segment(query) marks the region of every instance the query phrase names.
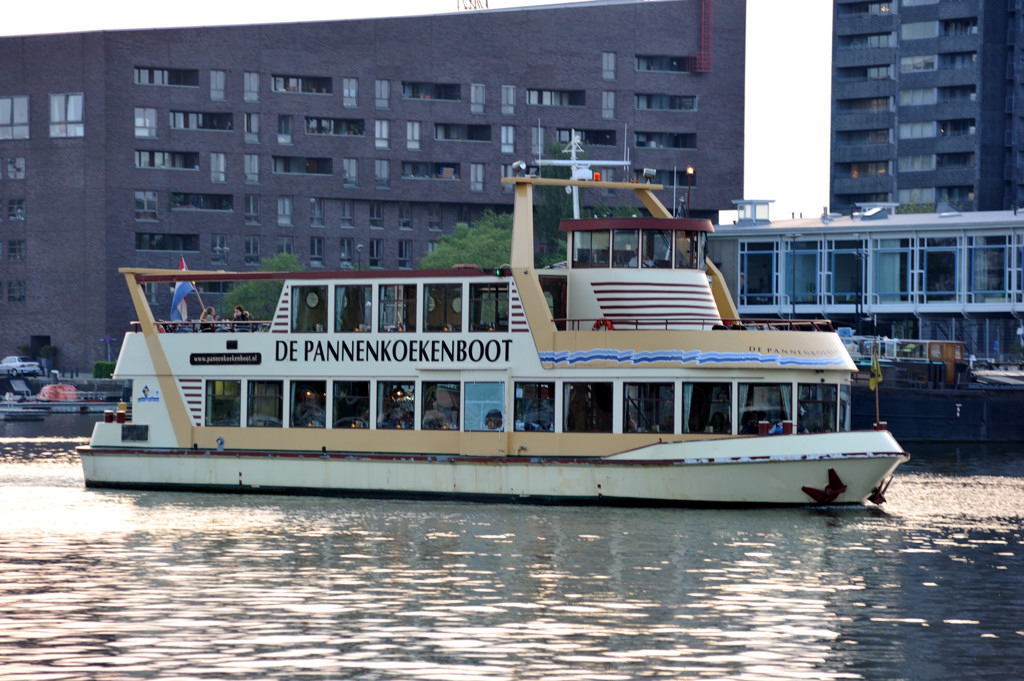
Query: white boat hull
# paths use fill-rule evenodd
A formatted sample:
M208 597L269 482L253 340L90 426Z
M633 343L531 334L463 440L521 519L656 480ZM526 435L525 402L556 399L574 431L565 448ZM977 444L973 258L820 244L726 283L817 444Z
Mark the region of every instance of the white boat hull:
M658 444L604 458L574 458L409 455L275 452L229 452L212 450L152 451L81 448L87 486L257 493L273 493L410 498L450 498L489 501L548 503L659 505L798 505L818 503L804 487L825 490L834 474L847 488L826 503L860 504L869 499L907 456L887 432L740 438Z

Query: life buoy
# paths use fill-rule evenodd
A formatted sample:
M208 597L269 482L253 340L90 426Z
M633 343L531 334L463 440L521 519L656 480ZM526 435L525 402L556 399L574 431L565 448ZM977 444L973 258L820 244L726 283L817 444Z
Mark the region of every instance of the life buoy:
M605 318L603 319L599 319L593 324L592 330L598 330L602 329L607 330L612 330L615 328L610 320Z

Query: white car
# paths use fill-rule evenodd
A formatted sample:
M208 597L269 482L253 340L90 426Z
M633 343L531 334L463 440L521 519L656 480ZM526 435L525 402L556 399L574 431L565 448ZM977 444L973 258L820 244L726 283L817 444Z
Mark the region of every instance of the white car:
M27 375L41 376L43 372L39 364L26 358L18 356L10 356L3 358L0 362L0 375L18 376Z

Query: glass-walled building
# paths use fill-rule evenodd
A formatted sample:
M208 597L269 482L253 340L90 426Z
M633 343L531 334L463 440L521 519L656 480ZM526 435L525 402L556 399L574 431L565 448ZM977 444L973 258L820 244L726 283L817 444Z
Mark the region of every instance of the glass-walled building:
M767 221L740 220L735 225L719 225L709 239L708 254L724 273L743 317L825 318L860 333L911 339L960 340L976 358L1007 361L1023 357L1020 315L1024 309L1024 216L1010 211L968 213L892 215L883 210L834 219Z

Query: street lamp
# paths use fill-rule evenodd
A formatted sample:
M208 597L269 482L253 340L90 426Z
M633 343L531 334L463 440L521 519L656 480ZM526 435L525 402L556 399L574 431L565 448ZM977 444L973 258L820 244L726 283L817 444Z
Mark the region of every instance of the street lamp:
M685 216L686 218L690 218L690 207L691 203L690 200L694 170L693 166L688 166L686 170L687 176L687 196Z
M863 299L863 260L864 256L862 247L863 243L859 233L854 233L853 236L856 241L856 251L857 265L856 274L855 323L855 333L860 336L861 332Z
M361 257L363 249L363 244L359 243L356 247L357 253L357 270L361 270Z

